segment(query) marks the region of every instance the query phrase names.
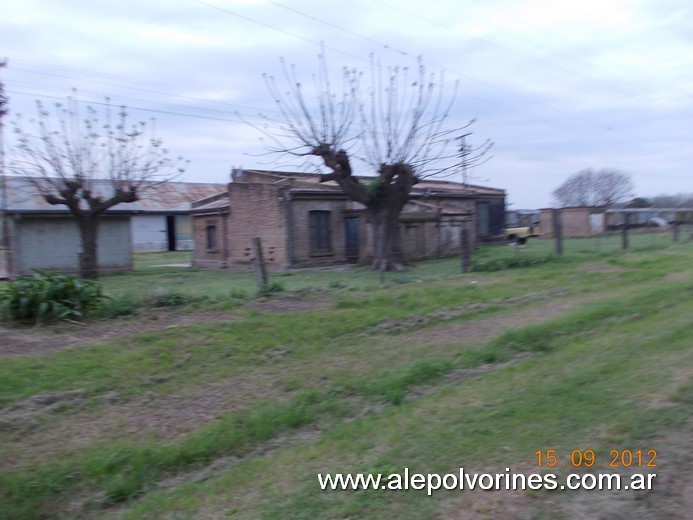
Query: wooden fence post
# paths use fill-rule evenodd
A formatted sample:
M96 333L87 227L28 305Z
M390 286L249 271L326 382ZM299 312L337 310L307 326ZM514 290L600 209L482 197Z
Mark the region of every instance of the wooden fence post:
M268 284L267 272L263 256L261 241L260 237L254 237L251 242L252 244L252 249L254 257L254 261L256 281L259 289Z
M470 259L471 255L471 249L469 237L469 230L467 226L467 223L463 223L460 232L460 246L461 264L462 272L466 273L470 271L471 263Z
M680 216L678 212L676 212L674 216L674 220L672 232L673 238L673 242L678 242L679 240L680 226L682 219L683 218L679 218Z
M622 249L626 250L627 248L628 250L628 229L629 217L629 213L624 213L624 219L622 231Z
M563 252L563 243L562 224L561 213L560 209L553 209L552 216L554 232L555 240L555 252L557 256L562 256Z

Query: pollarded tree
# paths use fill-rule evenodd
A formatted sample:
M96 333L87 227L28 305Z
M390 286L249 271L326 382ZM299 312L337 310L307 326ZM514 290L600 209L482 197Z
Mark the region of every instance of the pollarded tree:
M16 121L14 130L18 143L9 169L25 178L50 205L65 205L78 226L82 248L80 274L82 278L94 278L98 277L97 244L99 220L106 211L117 205L139 201L144 192L172 179L184 171L185 162L181 157L171 158L161 140L145 133L145 123L129 124L126 109L122 106L114 116L111 104L106 102L102 118L96 109L87 105L83 119L79 112L79 103L71 98L66 105L56 104L56 114L51 114L37 101L38 117L28 120L32 131L25 129L21 117Z
M633 193L633 184L629 175L623 172L612 169L604 169L596 171L591 169L584 169L570 176L566 181L553 191L553 195L558 205L564 207L585 206L608 207L628 199Z
M456 96L457 84L451 94L446 92L443 74L429 76L420 62L414 75L406 68L387 68L374 61L371 68L371 80L364 91L362 84L363 72L343 68L342 86L338 95L333 91L324 54L319 57L318 73L314 75L312 92L308 93L297 77L295 67L289 67L282 61L284 75L288 90L283 90L273 76L265 75L266 84L278 108L280 116L273 119L267 118L268 124L261 129L270 140L268 152L318 158L331 172L321 176L321 182L335 180L349 198L365 206L368 220L373 226L374 269L395 271L404 265L399 240L399 216L414 186L427 176L451 174L462 166L479 165L492 144L488 141L476 148L466 148L461 158L454 143L473 121L453 128L446 127ZM370 174L370 178L357 178L354 167L357 162Z

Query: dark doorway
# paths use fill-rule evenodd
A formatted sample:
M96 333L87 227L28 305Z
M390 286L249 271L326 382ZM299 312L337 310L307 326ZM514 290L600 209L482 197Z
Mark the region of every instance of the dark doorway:
M175 216L166 216L167 224L167 233L168 251L176 251L176 235Z
M345 256L347 261L353 263L358 262L359 256L359 217L347 217L345 220Z

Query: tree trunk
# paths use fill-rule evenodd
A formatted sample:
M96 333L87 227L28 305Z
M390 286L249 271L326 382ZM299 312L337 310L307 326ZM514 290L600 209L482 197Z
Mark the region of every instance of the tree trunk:
M82 246L82 252L80 258L80 277L84 279L96 279L98 275L97 242L98 224L98 217L91 215L84 215L78 220Z
M381 201L376 205L368 208L369 219L373 227L373 247L374 257L372 266L374 270L383 271L398 271L403 269L405 265L405 260L402 253L400 239L399 216L406 201L398 198L390 198Z
M403 269L405 264L400 245L399 216L409 197L412 187L418 180L411 165L402 163L381 164L376 178L366 185L353 176L347 152L343 150L335 150L326 144L321 144L313 149L312 154L322 157L326 166L332 170L331 174L321 176L321 182L335 180L350 199L366 206L368 218L373 228L373 250L374 254L373 269L383 272Z

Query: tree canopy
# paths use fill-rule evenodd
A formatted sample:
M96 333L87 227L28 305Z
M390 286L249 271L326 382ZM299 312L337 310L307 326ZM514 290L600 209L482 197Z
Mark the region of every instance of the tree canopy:
M611 205L630 199L634 187L629 174L613 169L603 169L599 170L585 169L572 175L552 192L558 206L563 207L589 206L602 207L607 207Z
M492 144L489 140L475 148L466 147L461 155L455 144L456 139L469 135L467 130L474 121L451 122L450 114L456 100L457 82L450 91L446 84L444 74L428 74L420 61L415 71L405 67L385 67L373 58L369 80L362 71L344 68L341 75L341 88L335 90L324 54L320 54L317 72L308 88L299 81L295 66L289 66L282 60L284 81L278 81L274 76L264 75L266 84L280 116L266 119L267 123L261 130L267 138L268 153L305 158L318 158L330 172L322 176L323 182L333 180L339 184L347 196L365 206L368 220L374 227L374 267L380 269L397 269L403 264L399 244L399 214L408 200L412 187L426 177L451 175L463 167L482 163Z

